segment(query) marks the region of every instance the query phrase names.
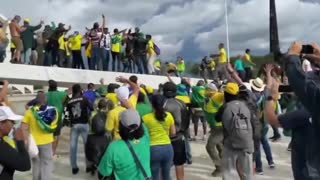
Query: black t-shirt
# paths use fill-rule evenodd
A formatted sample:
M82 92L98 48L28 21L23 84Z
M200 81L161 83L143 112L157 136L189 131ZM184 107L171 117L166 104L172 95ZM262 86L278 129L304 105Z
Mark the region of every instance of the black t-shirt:
M67 110L69 113L71 124L84 124L88 123L90 111L94 110L91 104L86 97L73 97L68 101L67 106Z

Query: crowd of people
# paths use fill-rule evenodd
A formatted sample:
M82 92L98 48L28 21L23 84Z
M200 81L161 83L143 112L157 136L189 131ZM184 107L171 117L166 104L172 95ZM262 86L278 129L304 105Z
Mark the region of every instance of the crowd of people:
M217 81L199 80L197 84L193 84L187 79L182 77L180 84L175 84L168 73L168 82L159 85L157 90L139 82L137 76L132 76L128 79L119 76L116 81L122 85L111 83L105 86L102 78L99 89L90 82L85 90L78 84L73 85L70 89L64 92L57 91L58 83L53 80L48 81L49 88L48 92L39 91L35 99L27 103L24 117L14 114L6 102L7 81L5 81L0 96L2 103L0 110L0 125L1 147L0 164L2 168L0 179L12 179L15 170L27 171L32 167L33 180L52 180L53 157L58 158L57 149L62 127L70 127L70 171L76 176L80 171L77 161L78 140L81 135L85 148L85 171L101 179L158 179L171 180L171 167L174 166L177 180L184 180L184 164L192 164L190 141L198 140L198 126L200 120L204 129L202 139L207 141L206 149L214 165L212 176L227 180L234 179L253 180L255 174L263 175L263 167L261 159L261 144L266 156L269 169L276 169L276 163L273 158L267 134L270 124L274 133L271 141L278 141L281 137L278 127L284 127L283 135L293 137L287 149L291 151L292 172L295 180L316 180L320 178L319 133L319 114L318 109L319 88L318 84L319 76L313 65L311 71L305 71L303 59L307 59L315 65L320 61L320 46L314 44L314 54L301 54L302 45L294 41L283 61L286 66L282 67L283 72L279 74L278 65L268 64L263 67L264 73L254 79L244 80L238 68L237 61L235 67L227 62L221 62L220 68L226 70L226 81ZM210 128L208 140L206 136L207 123ZM288 87L289 83L292 90L281 90L283 86ZM194 135L190 130L191 121L194 125Z
M0 20L0 61L2 62L8 54L6 54L6 47L10 45L11 53L11 61L12 63L62 67L69 68L85 69L107 71L125 72L132 73L161 75L163 68L177 75L182 75L185 70L185 65L182 57L178 57L176 62L172 63L166 62L167 66L161 63L160 56L160 48L154 42L151 35L146 35L137 27L132 31L129 29L120 30L116 28L111 32L107 26L105 16L102 14L102 23L95 22L92 28L86 28L84 35L77 31L71 32L71 25L67 29L62 22L57 25L53 22L44 26L42 19L38 25L32 26L29 18L24 18L22 26L20 23L22 18L17 14L12 20L8 21ZM10 32L5 32L9 25ZM9 33L12 35L10 40L7 35ZM88 67L84 66L88 63Z

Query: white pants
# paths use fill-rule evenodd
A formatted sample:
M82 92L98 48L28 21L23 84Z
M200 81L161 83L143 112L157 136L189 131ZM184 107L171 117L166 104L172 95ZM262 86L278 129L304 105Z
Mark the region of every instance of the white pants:
M155 73L154 63L156 59L157 55L156 57L156 54L151 54L153 55L147 54L148 67L148 71L150 75L151 74Z
M243 151L235 150L229 148L225 146L224 146L223 150L222 161L223 180L238 180L240 176L242 180L253 180L253 169L252 154Z

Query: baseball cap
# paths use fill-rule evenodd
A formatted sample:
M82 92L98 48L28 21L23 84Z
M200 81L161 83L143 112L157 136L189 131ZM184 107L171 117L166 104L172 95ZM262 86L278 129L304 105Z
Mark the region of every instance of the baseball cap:
M233 95L237 95L239 92L239 87L237 83L229 82L231 83L227 83L225 88L224 91L229 94Z
M121 112L120 115L120 123L125 127L132 130L136 130L139 126L140 128L141 120L139 113L136 110L132 109L128 109L126 110ZM131 126L135 125L135 127L134 128Z
M2 121L9 120L14 121L18 121L22 120L23 117L14 113L11 109L10 107L6 106L0 106L0 122Z
M129 96L129 92L130 94L128 87L124 86L120 86L122 87L117 88L115 91L116 94L118 99L120 102L126 100L128 100Z
M24 21L24 22L29 23L30 23L30 19L29 18L25 18Z

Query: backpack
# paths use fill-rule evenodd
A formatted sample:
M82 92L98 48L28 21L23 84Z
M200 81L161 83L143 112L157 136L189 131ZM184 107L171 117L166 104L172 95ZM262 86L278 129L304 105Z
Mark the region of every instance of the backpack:
M241 150L245 150L251 152L253 152L253 139L251 119L251 113L249 109L246 105L246 104L240 101L232 101L225 104L222 119L223 126L224 132L224 137L225 135L224 141L225 145L226 145L234 149Z
M97 111L97 112L92 118L91 122L91 126L93 134L98 135L102 135L106 133L105 127L106 119L106 114L105 112Z
M153 49L155 52L157 56L159 56L161 52L160 48L154 43L152 44L154 44Z

